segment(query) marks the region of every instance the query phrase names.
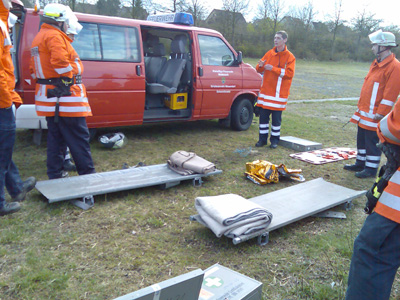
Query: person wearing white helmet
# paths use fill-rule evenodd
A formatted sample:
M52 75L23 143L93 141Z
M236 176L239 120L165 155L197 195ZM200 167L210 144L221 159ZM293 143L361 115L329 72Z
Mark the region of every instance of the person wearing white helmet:
M369 38L373 46L372 50L374 53L378 62L380 62L390 55L391 53L391 48L399 46L396 43L395 36L393 33L389 32L383 32L381 29L371 34L370 33ZM374 48L375 45L375 50Z
M369 72L365 78L364 83L362 87L357 110L349 121L358 125L357 140L357 156L355 164L348 164L344 166L344 170L355 171L355 177L362 178L375 177L380 163L381 152L376 145L379 140L376 132L377 126L379 121L390 112L400 92L400 63L391 51L392 48L397 46L394 34L390 32L385 32L379 30L369 35L372 46L372 51L376 57L370 67Z
M400 147L400 135L399 102L395 103L400 91L400 63L394 56L390 49L397 46L395 37L392 33L379 30L369 36L372 44L372 50L376 57L365 80L359 102L366 97L371 105L369 116L359 103L359 130L367 131L360 127L368 116L371 124L377 124L375 131L371 131L364 136L370 136L372 140L371 144L380 142L378 149L382 149L387 158L386 164L380 169L378 177L370 190L366 194L368 200L365 212L370 214L366 219L354 243L353 253L350 266L346 296L346 300L361 300L389 299L393 283L400 264ZM357 157L356 165L363 162ZM368 162L368 147L366 162ZM375 135L379 138L375 141ZM380 104L374 106L376 102Z
M43 23L32 43L30 69L32 77L36 80L35 101L37 115L46 117L48 129L47 142L47 174L50 179L61 178L63 174L63 165L66 146L69 148L79 175L95 173L89 142L89 132L85 118L92 115L86 93L86 89L82 82L81 75L83 71L83 66L78 55L71 45L72 40L66 34L69 27L78 24L77 18L68 6L53 3L45 6L41 19Z

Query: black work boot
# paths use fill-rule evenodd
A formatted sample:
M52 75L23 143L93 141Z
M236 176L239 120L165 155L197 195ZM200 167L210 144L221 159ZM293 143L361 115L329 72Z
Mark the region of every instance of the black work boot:
M2 216L14 213L20 210L21 207L20 206L18 202L13 202L9 203L5 202L2 208L0 208L0 216Z
M20 191L21 192L14 197L13 196L13 200L17 202L21 202L25 200L26 194L34 188L36 184L36 180L35 177L29 177L28 179L23 182L22 190Z
M357 162L354 164L346 164L344 167L345 170L354 171L356 172L364 170L364 164L358 164Z
M262 146L267 145L267 141L261 140L260 140L254 145L257 147L264 147Z
M270 148L273 149L277 148L278 144L279 143L273 142L275 143L271 143Z
M355 176L359 178L372 178L376 177L377 169L369 168L365 168L364 170L355 173Z

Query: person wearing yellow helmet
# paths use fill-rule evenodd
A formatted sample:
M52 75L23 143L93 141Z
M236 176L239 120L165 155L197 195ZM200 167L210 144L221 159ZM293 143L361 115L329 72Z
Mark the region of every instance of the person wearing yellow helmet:
M79 175L95 173L89 142L90 136L85 117L93 115L87 98L86 89L82 81L83 66L78 55L71 45L72 40L67 35L68 28L79 22L77 18L68 6L52 3L45 6L41 19L43 23L38 33L32 42L31 51L30 71L33 78L36 79L35 104L37 115L46 117L48 129L47 142L47 174L50 179L61 178L63 174L63 165L66 145L70 150Z

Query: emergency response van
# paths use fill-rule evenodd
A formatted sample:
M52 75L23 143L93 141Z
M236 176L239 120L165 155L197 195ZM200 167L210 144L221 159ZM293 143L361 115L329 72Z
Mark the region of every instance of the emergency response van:
M221 34L217 31L192 26L192 16L183 13L151 16L148 21L75 13L83 27L72 44L83 62L84 68L82 80L86 87L93 116L87 118L88 128L94 128L137 125L148 123L210 119L220 119L236 130L245 130L250 127L253 117L253 109L261 83L261 77L251 65L242 62L242 53L234 50ZM16 112L17 128L39 129L47 127L45 119L36 115L34 103L35 82L31 77L29 70L30 52L31 42L41 27L39 13L31 9L20 8L11 11L19 17L13 33L16 91L22 96L24 103Z

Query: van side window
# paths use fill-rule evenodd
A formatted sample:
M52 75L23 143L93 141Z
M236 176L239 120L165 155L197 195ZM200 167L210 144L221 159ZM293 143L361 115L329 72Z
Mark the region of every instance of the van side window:
M72 44L74 48L78 54L81 60L83 59L90 60L101 60L101 55L100 42L98 30L98 26L96 24L84 23L80 23L83 27L81 31L75 38Z
M72 45L82 60L122 61L137 62L141 62L140 49L137 29L130 27L116 26L100 24L82 23L83 27L81 31L76 37Z
M217 37L211 36L202 35L198 35L199 44L200 48L202 63L204 65L227 66L233 65L234 60L234 55L232 52L224 42L224 41Z
M134 28L116 26L104 25L99 25L100 29L102 49L103 49L103 60L115 60L132 61L139 62L139 56L138 37L136 29Z

